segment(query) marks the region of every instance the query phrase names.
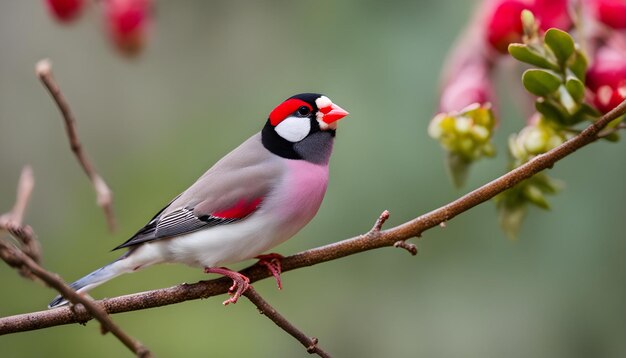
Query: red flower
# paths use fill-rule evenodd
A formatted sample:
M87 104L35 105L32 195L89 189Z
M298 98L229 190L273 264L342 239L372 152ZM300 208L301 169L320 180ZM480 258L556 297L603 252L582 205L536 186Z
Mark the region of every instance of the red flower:
M471 104L477 103L481 105L492 101L493 96L491 83L489 77L487 66L479 62L469 63L462 68L445 84L440 97L440 112L450 112L459 111Z
M108 30L113 42L120 51L127 55L136 55L143 48L145 41L151 8L151 0L108 0L105 2L107 23Z
M69 22L76 18L80 13L82 9L84 4L83 0L46 0L47 7L53 16L58 20L62 22Z
M485 9L488 13L485 19L487 41L493 48L502 53L507 53L508 44L522 41L523 29L521 18L521 14L524 9L530 10L534 15L538 22L540 29L544 31L550 28L555 27L566 31L570 29L572 25L572 21L569 15L568 8L569 0L491 0Z
M597 52L592 65L587 73L587 86L591 92L590 99L599 111L606 113L615 107L626 98L626 51L607 46L599 49Z
M503 0L492 2L491 13L486 16L486 35L488 43L495 49L502 53L507 53L508 44L516 42L521 42L523 30L521 19L521 12L525 9L530 9L529 3L519 0Z
M626 29L626 0L593 0L591 5L595 7L595 15L600 21L609 26L616 29Z
M539 22L539 26L541 30L545 31L551 28L558 28L565 31L569 30L573 24L568 10L568 0L535 0L532 10Z

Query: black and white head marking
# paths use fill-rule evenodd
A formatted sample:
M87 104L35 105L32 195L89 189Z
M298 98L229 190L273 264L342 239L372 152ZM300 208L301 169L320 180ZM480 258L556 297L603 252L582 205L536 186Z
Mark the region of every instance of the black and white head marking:
M262 131L262 141L264 146L273 153L287 159L294 159L305 160L316 163L327 162L332 150L332 142L335 135L336 123L327 124L322 121L324 114L319 110L320 106L327 106L333 104L326 96L314 93L304 93L292 97L283 102L272 111L266 124Z

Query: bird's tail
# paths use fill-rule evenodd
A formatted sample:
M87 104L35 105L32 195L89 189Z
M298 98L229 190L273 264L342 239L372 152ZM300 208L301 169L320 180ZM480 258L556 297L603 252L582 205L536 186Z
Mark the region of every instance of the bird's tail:
M115 261L94 271L89 274L70 284L70 287L79 293L88 291L122 274L132 271L124 261L128 253L127 253ZM59 295L48 305L48 309L68 304L68 301L63 296Z

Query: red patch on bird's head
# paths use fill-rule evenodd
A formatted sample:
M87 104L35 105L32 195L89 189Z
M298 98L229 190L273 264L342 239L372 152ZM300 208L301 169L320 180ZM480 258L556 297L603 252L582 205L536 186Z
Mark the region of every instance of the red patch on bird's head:
M299 108L303 106L307 107L310 111L314 111L311 105L304 101L296 98L290 98L279 105L270 113L269 117L270 123L274 126L276 126L291 114Z

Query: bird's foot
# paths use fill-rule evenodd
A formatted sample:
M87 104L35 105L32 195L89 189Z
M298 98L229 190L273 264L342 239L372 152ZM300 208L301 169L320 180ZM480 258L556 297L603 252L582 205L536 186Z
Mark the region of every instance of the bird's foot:
M250 285L250 281L249 278L239 272L233 271L224 267L206 267L204 270L205 273L213 273L220 274L229 278L233 280L233 285L229 288L228 293L231 297L223 302L223 305L227 305L231 303L236 303L239 298L246 291Z
M279 290L282 289L282 284L280 275L282 271L281 259L285 258L281 255L276 253L271 253L269 254L261 255L254 257L259 259L258 264L265 266L275 279Z

